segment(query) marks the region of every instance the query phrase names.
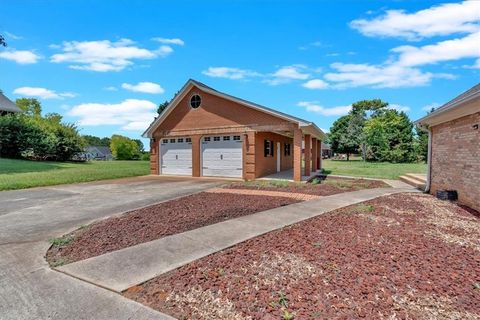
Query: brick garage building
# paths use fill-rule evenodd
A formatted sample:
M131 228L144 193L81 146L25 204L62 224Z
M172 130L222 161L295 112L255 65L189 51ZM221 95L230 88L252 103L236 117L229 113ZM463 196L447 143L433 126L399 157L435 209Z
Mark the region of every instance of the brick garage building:
M325 135L315 124L218 91L194 80L189 80L182 88L162 113L145 132L143 136L150 139L151 161L151 173L193 176L193 177L208 176L235 177L250 180L279 172L291 173L291 178L296 181L309 177L321 169L321 142ZM302 144L306 147L302 153Z
M429 128L429 173L427 177L427 190L434 194L440 190L457 190L459 202L480 211L480 90L480 83L475 86L420 120L416 121L416 124Z

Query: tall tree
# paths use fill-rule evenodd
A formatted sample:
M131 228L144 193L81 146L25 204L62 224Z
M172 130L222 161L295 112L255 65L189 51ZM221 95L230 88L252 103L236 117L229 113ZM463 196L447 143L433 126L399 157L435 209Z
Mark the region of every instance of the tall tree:
M6 47L7 45L6 41L3 35L0 34L0 46Z
M140 154L137 143L133 140L127 137L119 135L113 135L111 139L110 149L115 159L120 160L127 160L138 159L140 158Z
M415 160L413 128L413 124L409 119L405 112L399 112L393 109L383 110L381 114L374 117L366 121L364 133L368 151L366 155L368 160L396 162L410 162Z
M42 108L40 103L37 99L33 98L21 98L16 100L16 105L21 109L22 109L24 115L29 116L40 116L42 111Z
M345 153L347 156L347 160L349 160L351 154L356 152L359 148L359 141L357 136L355 136L355 131L353 127L354 126L350 126L351 114L341 117L334 122L330 130L329 138L331 143L332 151L336 153Z
M169 104L169 101L164 101L164 102L159 104L157 111L158 114L160 115L166 108Z

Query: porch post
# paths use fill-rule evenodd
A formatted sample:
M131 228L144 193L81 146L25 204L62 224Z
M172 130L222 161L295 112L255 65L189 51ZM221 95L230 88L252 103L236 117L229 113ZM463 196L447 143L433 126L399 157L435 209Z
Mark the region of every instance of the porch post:
M312 168L311 161L311 152L312 154L311 145L311 135L307 134L304 135L305 145L304 155L305 159L305 176L310 176L311 172L311 166Z
M318 155L318 170L321 170L322 168L322 141L320 140L317 141L318 147L317 145Z
M294 128L293 133L294 137L293 142L293 180L296 182L301 182L301 178L302 174L301 170L302 158L302 131L298 128Z
M201 163L200 157L201 149L201 138L202 136L198 134L194 135L191 135L192 147L192 176L195 177L200 177L201 175L201 167L200 169Z
M317 162L318 156L318 151L317 146L318 146L316 138L312 138L312 171L315 172L316 172L318 168L317 169L318 160Z

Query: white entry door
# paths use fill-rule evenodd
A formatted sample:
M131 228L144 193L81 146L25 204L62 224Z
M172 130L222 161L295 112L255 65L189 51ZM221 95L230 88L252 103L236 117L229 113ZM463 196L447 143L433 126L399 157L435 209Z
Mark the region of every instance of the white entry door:
M161 153L160 164L161 168L160 172L161 174L184 175L192 175L192 149L191 138L187 138L174 138L162 139L160 142L160 155Z
M243 160L242 156L243 152L241 137L240 135L227 135L223 136L214 136L204 137L202 140L202 176L236 177L240 179L243 175Z

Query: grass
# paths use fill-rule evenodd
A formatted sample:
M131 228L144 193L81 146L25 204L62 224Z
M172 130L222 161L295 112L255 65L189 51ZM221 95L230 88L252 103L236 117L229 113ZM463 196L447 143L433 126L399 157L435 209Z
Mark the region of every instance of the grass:
M365 162L361 160L352 160L348 161L344 160L322 160L322 165L325 173L335 175L340 175L372 178L393 179L398 179L398 177L408 173L426 173L427 169L427 165L424 163L398 163L376 162Z
M84 163L56 162L45 162L5 159L0 160L0 190L8 190L73 183L137 176L145 175L149 174L149 161L95 161Z

